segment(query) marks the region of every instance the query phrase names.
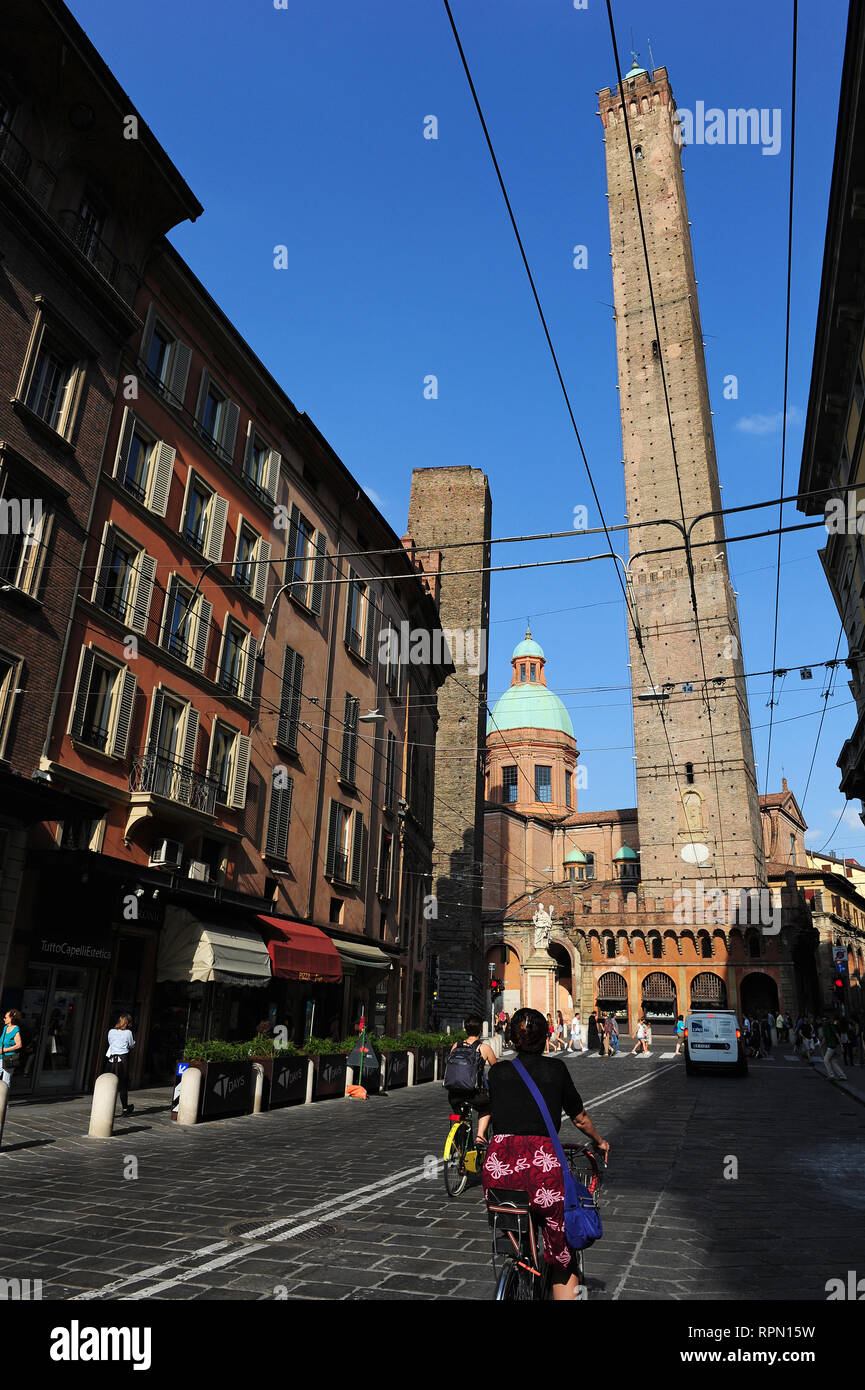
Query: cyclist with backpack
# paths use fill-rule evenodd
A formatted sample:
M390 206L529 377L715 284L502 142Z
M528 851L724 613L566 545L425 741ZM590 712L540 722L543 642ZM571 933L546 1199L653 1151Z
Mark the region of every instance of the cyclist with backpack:
M467 1037L452 1047L445 1064L444 1084L447 1089L451 1109L470 1101L478 1113L477 1144L483 1146L487 1144L486 1135L490 1121L490 1107L485 1078L485 1065L493 1066L498 1060L494 1051L482 1038L482 1020L477 1016L471 1015L463 1021Z

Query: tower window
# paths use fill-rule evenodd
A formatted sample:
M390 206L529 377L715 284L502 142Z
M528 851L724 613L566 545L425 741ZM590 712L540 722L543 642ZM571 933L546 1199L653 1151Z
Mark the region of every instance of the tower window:
M502 773L503 801L507 803L513 803L517 801L517 786L518 770L516 765L503 766Z
M651 345L653 358L657 359L659 356L659 345L657 340L653 340Z
M571 807L571 775L566 769L565 776L565 803L567 807Z
M551 766L536 765L535 770L535 801L550 803L552 798L551 774L552 770Z
M520 680L525 682L526 676L526 666L523 662L520 666Z
M530 682L536 681L536 667L534 663L531 663L529 670L529 676Z
M694 783L694 774L693 765L690 761L685 764L686 781L689 785Z
M643 157L643 151L642 146L638 145L634 149L634 154L635 160L641 160Z

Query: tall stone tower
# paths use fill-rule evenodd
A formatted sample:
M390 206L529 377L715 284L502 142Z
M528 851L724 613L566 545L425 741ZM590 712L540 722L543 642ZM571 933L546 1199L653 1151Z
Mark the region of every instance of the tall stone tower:
M419 552L435 551L444 543L465 542L457 548L442 551L436 562L439 571L438 598L442 629L456 634L450 645L456 671L442 685L438 697L439 718L435 764L433 885L437 914L428 923L427 946L436 998L430 1005L441 1026L461 1027L466 1012L479 1009L484 1017L488 981L484 977L481 885L484 853L484 787L483 764L486 723L491 503L488 480L482 470L462 466L421 469L413 472L409 512L409 537L404 539Z
M736 605L728 571L723 520L717 516L694 527L693 542L712 542L693 550L693 581L707 681L705 685L688 567L679 529L661 522L666 517L686 526L699 514L719 509L721 502L675 104L666 69L645 72L634 64L620 88L601 90L599 102L605 137L623 448L629 523L645 523L629 533L633 598L646 661L630 631L642 885L644 893L669 896L670 885L700 879L709 887L742 890L766 884L759 806ZM622 103L625 96L657 318L655 328ZM661 368L662 362L667 384L675 463Z

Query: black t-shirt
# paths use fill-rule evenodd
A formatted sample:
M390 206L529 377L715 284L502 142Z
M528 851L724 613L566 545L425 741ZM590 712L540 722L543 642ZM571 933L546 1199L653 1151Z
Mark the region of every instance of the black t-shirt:
M490 1068L488 1082L492 1114L492 1133L528 1136L544 1135L548 1131L534 1098L511 1061L502 1061ZM572 1119L585 1108L568 1070L562 1061L539 1054L522 1053L519 1059L543 1096L554 1124L559 1127L563 1110Z

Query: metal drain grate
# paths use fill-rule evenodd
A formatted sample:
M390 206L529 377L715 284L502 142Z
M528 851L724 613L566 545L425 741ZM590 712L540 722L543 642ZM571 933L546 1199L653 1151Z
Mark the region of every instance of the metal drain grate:
M221 1227L220 1234L237 1239L284 1246L290 1244L311 1242L343 1233L346 1228L337 1222L323 1223L288 1239L281 1239L278 1232L270 1236L256 1237L249 1233L274 1220L273 1212L234 1220Z

